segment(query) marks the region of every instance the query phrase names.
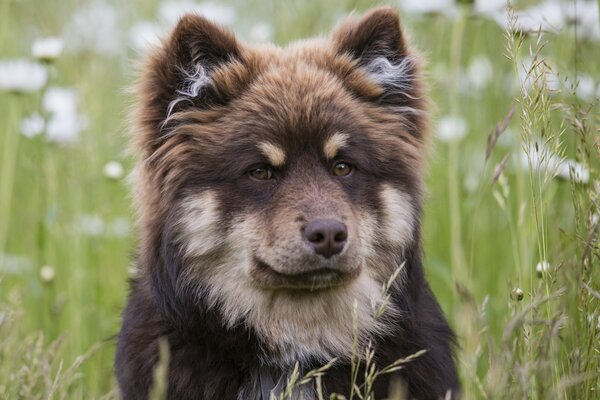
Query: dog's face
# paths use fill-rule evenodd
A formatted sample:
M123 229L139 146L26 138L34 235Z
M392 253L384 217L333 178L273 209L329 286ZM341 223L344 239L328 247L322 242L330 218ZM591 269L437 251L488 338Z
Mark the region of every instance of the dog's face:
M403 262L403 252L417 242L420 210L422 155L425 132L425 102L419 80L417 59L406 47L395 11L381 8L358 20L349 20L335 30L331 38L302 42L281 50L273 46L253 47L242 45L228 32L197 16L184 17L166 44L153 57L140 84L137 147L141 154L136 183L142 230L142 251L167 259L162 274L168 276L178 295L190 295L207 306L218 308L226 325L245 324L265 340L265 357L285 364L294 360L346 356L352 347L353 313L361 335L370 335L386 327L372 318L371 306L381 299L381 286Z

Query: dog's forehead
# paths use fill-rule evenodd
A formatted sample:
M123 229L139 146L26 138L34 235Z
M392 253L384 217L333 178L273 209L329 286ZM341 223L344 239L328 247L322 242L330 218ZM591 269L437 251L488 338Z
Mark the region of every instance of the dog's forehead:
M269 153L274 160L283 159L281 152L288 152L292 149L327 148L327 153L332 154L349 141L357 129L360 104L354 100L336 77L329 73L304 62L288 65L277 65L256 79L254 83L233 106L231 110L240 110L239 114L235 111L231 113L231 118L236 118L247 135L255 138L258 148L264 153Z

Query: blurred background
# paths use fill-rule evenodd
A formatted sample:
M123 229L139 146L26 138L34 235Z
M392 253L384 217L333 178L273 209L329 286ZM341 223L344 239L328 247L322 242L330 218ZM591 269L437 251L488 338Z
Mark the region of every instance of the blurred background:
M115 336L118 330L135 243L133 212L125 179L135 161L126 153L128 108L133 101L127 90L136 76L136 64L186 12L196 12L229 27L245 41L285 43L308 36L325 35L344 15L386 3L397 7L412 42L428 59L427 74L435 107L424 225L426 273L443 308L457 332L460 346L457 356L466 398L600 398L600 285L598 231L600 92L600 29L598 0L517 0L508 7L506 1L403 0L380 2L361 0L233 0L229 1L155 0L0 0L0 398L117 398L112 367Z

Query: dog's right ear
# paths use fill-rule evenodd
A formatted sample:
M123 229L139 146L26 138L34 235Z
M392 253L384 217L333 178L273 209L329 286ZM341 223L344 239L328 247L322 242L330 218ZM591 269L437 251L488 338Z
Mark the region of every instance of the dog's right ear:
M143 130L148 134L152 132L153 138L147 136L143 139L159 145L162 139L168 120L176 113L195 107L204 108L214 103L225 103L229 94L216 86L212 75L222 67L240 60L241 47L232 32L198 15L185 15L162 46L151 57L145 67L137 89L137 93L139 105L137 118Z

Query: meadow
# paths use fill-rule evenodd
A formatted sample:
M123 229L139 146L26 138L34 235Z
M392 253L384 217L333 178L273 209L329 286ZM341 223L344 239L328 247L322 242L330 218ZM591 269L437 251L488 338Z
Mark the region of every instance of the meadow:
M600 17L598 0L518 1L507 11L505 1L398 1L378 2L363 0L238 0L211 2L136 0L125 2L106 0L1 0L0 9L0 399L110 399L118 397L113 374L114 335L118 332L135 245L135 224L126 177L134 162L126 151L130 131L126 121L132 99L126 90L136 77L136 63L176 21L181 12L194 9L228 26L246 41L272 41L281 45L309 35L325 34L343 15L381 4L400 6L402 20L411 38L428 60L427 73L435 106L423 231L426 274L459 339L457 355L465 399L600 399L600 272L598 232L600 224Z

